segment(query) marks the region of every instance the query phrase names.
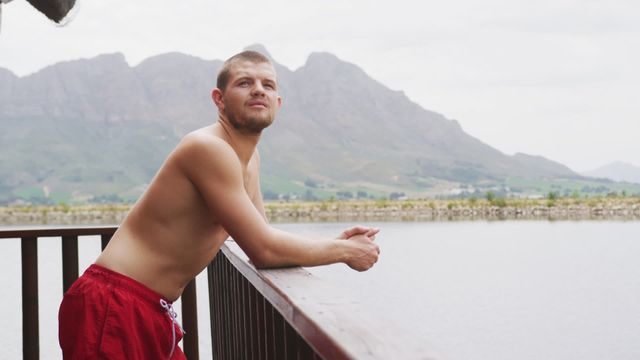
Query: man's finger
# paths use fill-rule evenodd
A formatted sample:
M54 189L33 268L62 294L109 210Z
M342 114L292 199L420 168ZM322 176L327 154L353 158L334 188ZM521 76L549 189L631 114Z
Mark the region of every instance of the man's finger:
M360 226L356 226L351 228L344 231L343 234L346 238L348 238L355 235L361 234L365 234L369 232L371 228Z
M380 230L381 229L374 228L370 228L365 235L373 239L375 236Z

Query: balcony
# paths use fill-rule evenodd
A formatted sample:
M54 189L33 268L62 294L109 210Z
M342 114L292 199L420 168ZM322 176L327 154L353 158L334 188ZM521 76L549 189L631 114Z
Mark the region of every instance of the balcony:
M207 289L209 320L213 359L426 359L432 357L421 344L399 339L399 334L373 317L367 315L357 301L346 297L337 289L301 268L256 270L242 251L233 241L227 241L207 269ZM0 230L0 239L18 238L21 244L22 292L22 350L24 359L40 359L39 331L57 332L57 328L40 329L39 301L51 301L46 298L40 299L38 288L38 241L54 241L58 238L62 246L62 292L66 291L79 275L78 243L88 236L99 236L103 250L118 227L49 227ZM192 281L182 294L182 315L180 319L186 332L182 347L188 359L199 359L196 282ZM18 256L18 254L5 254L5 256ZM18 309L5 309L5 311L18 311ZM46 256L56 256L56 254L42 254Z

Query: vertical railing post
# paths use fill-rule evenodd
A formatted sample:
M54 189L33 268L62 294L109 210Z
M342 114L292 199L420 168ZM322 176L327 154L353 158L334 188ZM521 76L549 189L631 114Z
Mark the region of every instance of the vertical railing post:
M37 252L37 237L23 237L21 241L22 273L22 299L23 321L23 359L39 359L39 325L38 302L38 275Z
M208 290L209 296L209 311L210 317L209 321L211 338L211 346L212 356L215 360L217 358L216 353L216 327L219 321L216 310L215 303L215 298L211 295L217 293L216 286L216 280L214 277L214 266L216 260L214 256L213 260L207 267Z
M63 294L67 291L78 277L79 268L78 261L78 236L62 236L62 256L63 278Z
M199 359L198 342L197 311L197 303L196 284L195 279L190 281L183 292L181 299L182 299L182 307L183 325L186 333L183 341L184 351L188 360L195 360Z
M253 283L229 258L223 248L208 267L209 283L210 313L213 359L237 358L263 360L279 360L308 359L318 360L323 359L298 332L284 315L261 292ZM339 359L345 359L350 358L343 356Z
M101 235L101 249L104 250L108 244L113 234L105 234Z
M217 254L207 268L208 276L208 286L210 318L210 327L212 351L212 359L224 359L222 347L224 344L222 334L226 335L222 329L223 319L221 308L223 303L221 300L223 287L222 284L222 259L223 255Z

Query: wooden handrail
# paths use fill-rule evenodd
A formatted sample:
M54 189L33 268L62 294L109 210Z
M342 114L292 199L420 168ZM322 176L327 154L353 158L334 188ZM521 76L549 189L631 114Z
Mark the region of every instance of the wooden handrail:
M265 307L267 323L270 321L276 329L283 326L279 321L277 314L287 323L291 325L289 331L293 331L313 349L313 358L336 359L434 359L440 357L420 339L397 336L409 332L400 327L392 320L386 319L380 314L370 314L361 300L353 298L340 289L299 267L278 269L258 270L251 264L248 258L235 242L227 241L220 250L223 255L243 277L271 304L276 313L270 313ZM287 340L295 340L295 337L283 336L284 340L274 345L277 351L284 349L286 356L275 359L292 358L287 350L292 346Z
M35 228L33 226L25 227L24 228L18 227L7 229L0 229L0 238L47 237L77 236L100 235L112 235L117 230L118 226L63 226L55 227L51 226Z

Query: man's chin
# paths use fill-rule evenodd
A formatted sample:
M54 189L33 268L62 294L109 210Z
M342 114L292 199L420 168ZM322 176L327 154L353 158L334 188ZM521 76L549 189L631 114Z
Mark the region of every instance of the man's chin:
M255 119L248 122L236 128L244 133L249 134L259 134L273 123L273 121L268 119L260 120Z
M269 114L263 114L255 115L257 114L248 115L250 114L243 114L246 116L237 117L232 114L227 114L227 118L232 126L237 130L245 134L260 134L262 130L270 126L274 122L274 117Z

